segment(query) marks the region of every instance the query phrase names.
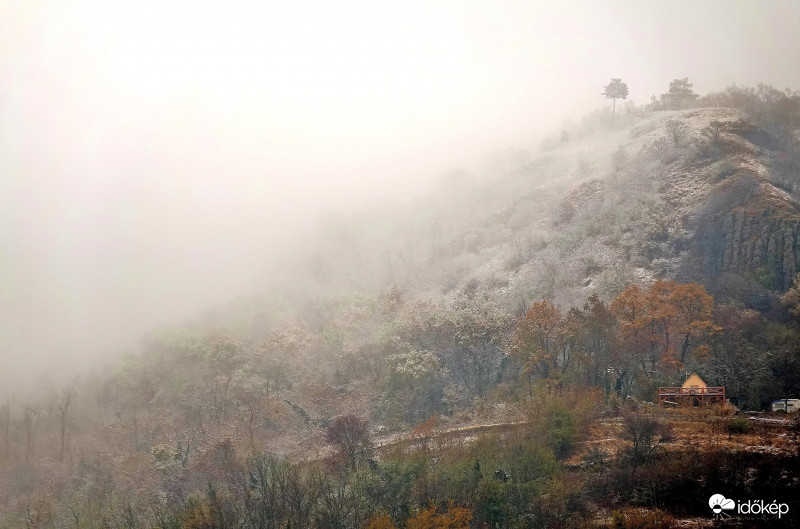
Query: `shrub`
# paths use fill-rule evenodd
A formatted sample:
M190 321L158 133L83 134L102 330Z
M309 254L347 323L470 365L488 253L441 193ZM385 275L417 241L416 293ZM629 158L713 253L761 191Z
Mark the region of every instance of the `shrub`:
M613 510L611 520L608 526L611 529L668 529L676 526L676 520L670 515L664 511L656 510L651 511L640 509Z
M555 454L560 457L564 457L570 453L579 437L580 431L577 420L574 413L564 408L558 406L554 406L547 412L547 432L549 443Z
M524 484L530 482L537 482L541 483L557 473L559 467L552 453L549 449L532 445L520 445L513 448L511 454L505 461L511 480L514 484Z
M729 433L734 434L744 434L750 432L752 429L752 424L749 420L744 417L737 417L727 422L727 429Z
M511 515L511 507L509 503L509 495L505 485L500 478L483 480L476 496L473 506L473 513L476 522L482 526L497 527L507 527L509 519Z
M682 122L675 119L670 119L665 124L665 131L669 139L675 147L677 147L682 144L688 133L688 127Z
M725 129L725 123L720 121L715 120L701 130L701 136L709 143L711 147L717 148L720 146L722 139L722 134Z
M647 146L646 149L647 154L652 158L665 164L669 164L677 160L680 155L679 151L673 143L665 136L654 141Z
M624 417L625 435L632 444L629 454L630 465L635 468L650 461L653 457L661 445L671 440L671 429L669 425L656 419L642 415L631 414Z
M727 160L723 160L715 167L716 173L714 178L716 182L722 181L735 174L739 170L734 164Z

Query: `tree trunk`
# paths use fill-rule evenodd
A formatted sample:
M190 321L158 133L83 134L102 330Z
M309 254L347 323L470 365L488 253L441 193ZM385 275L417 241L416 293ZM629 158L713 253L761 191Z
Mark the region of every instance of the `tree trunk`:
M684 338L681 351L681 363L685 363L685 361L689 347L690 343L690 339L689 341L690 336L688 333Z

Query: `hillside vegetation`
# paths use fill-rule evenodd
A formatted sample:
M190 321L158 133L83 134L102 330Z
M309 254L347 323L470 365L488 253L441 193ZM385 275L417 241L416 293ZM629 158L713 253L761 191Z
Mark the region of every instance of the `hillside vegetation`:
M705 498L723 485L741 496L794 498L798 492L796 450L756 451L731 443L739 466L723 479L717 470L732 463L706 454L670 424L678 420L697 421L729 437L748 427L731 423L726 410L656 412L652 406L658 387L678 385L693 371L712 385L726 387L728 398L741 409L761 410L774 399L800 396L800 174L800 95L761 86L755 90L736 87L698 99L698 108L667 110L630 106L614 115L600 111L531 152L515 151L496 156L481 175L454 171L430 195L412 205L328 220L289 261L270 292L212 310L183 325L156 329L108 373L88 375L58 390L45 383L32 396L6 401L0 408L0 527L144 528L471 527L672 527L678 517L705 515L708 506L681 504L680 490L698 481ZM798 444L792 424L759 430L762 440L782 435L789 447ZM602 420L616 421L611 445L592 444ZM482 433L455 433L468 426L488 426Z

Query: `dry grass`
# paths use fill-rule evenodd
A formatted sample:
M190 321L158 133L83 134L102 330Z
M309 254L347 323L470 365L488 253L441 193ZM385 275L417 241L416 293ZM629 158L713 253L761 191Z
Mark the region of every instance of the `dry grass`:
M703 451L748 452L788 455L795 454L800 450L800 431L791 423L777 423L753 421L753 428L749 433L739 434L730 433L727 427L731 416L713 408L685 409L670 409L654 408L646 413L666 421L672 427L672 440L665 445L666 450L683 450L690 449ZM581 442L578 449L567 461L567 465L579 465L590 451L597 447L612 458L622 448L630 444L624 438L623 422L621 417L599 420L591 425L586 441Z

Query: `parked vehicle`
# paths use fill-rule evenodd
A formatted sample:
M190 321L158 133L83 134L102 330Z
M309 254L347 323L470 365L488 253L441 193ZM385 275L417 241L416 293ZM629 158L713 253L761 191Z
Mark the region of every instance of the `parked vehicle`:
M795 412L800 411L800 399L780 399L782 400L777 400L772 403L771 408L773 412L780 412L791 413Z

